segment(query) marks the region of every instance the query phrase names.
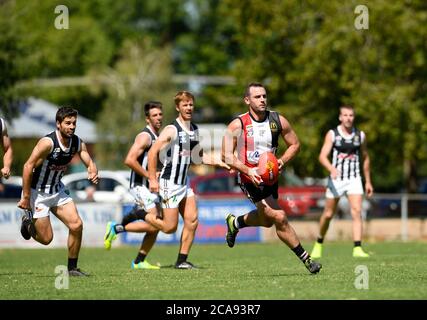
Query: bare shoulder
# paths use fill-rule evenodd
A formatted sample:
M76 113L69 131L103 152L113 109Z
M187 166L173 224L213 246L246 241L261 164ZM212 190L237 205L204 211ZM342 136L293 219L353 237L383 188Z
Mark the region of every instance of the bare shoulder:
M38 141L37 146L40 150L51 149L53 146L53 140L51 138L47 137L43 137Z
M242 123L240 119L238 118L236 118L232 120L228 125L227 129L231 130L231 131L235 130L242 129Z
M280 114L279 113L279 117L283 132L288 132L292 130L291 124L290 123L287 118Z
M175 126L173 125L167 125L162 131L159 136L158 140L163 141L169 141L175 138L177 134L177 130Z

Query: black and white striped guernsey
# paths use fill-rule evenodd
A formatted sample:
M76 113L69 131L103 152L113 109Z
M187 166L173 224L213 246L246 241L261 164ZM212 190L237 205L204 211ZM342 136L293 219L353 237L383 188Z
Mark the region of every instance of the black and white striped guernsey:
M145 170L147 170L148 158L148 152L155 141L158 137L151 129L148 125L147 127L140 132L144 132L150 135L151 139L151 143L138 158L137 160ZM131 170L130 183L130 188L133 188L137 186L141 186L143 185L149 188L149 183L147 178L142 176L141 176L133 170Z
M354 128L350 136L344 136L339 126L331 130L333 133L333 144L332 165L339 170L341 174L338 178L341 180L360 177L360 153L361 145L364 139L364 132Z
M170 145L166 152L165 156L160 156L163 166L160 177L162 179L168 180L178 185L185 185L187 182L188 169L191 163L200 164L201 162L200 152L201 150L199 142L199 134L198 127L194 124L190 122L190 131L188 131L176 120L171 124L176 127L177 133L175 139L171 141Z
M69 146L63 146L59 140L57 131L54 131L44 136L52 140L53 146L50 153L40 166L34 169L31 185L31 188L43 193L53 194L59 192L63 186L61 179L68 165L76 153L80 151L81 145L81 141L79 137L75 135L71 137Z

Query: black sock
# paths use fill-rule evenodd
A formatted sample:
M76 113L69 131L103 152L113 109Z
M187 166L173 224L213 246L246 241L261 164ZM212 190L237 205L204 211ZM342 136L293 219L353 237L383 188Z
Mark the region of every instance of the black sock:
M68 258L68 270L71 270L77 268L77 264L78 258Z
M141 219L145 221L145 218L147 214L147 212L142 209L138 209L136 212L136 214L139 220L140 219Z
M249 226L245 223L244 219L244 215L241 216L237 217L237 219L235 220L235 227L239 229ZM237 224L236 221L236 220L237 220ZM238 227L237 225L238 223Z
M317 241L318 243L322 244L324 239L319 237L318 236Z
M305 262L310 256L304 249L301 245L302 244L299 244L294 248L291 250L299 257L302 262Z
M354 245L355 247L360 246L361 246L361 241L354 241Z
M125 226L130 223L138 219L137 214L136 216L137 209L138 211L138 206L134 206L130 212L122 218L122 220L121 224L124 226Z
M121 224L116 224L114 227L114 229L117 235L118 234L126 231L123 225Z
M144 254L140 252L139 252L135 260L134 261L135 264L137 264L144 261L146 256L146 254Z
M147 213L142 209L137 206L135 206L127 215L123 217L121 224L124 226L139 219L145 220L145 217Z
M186 261L188 256L188 254L185 254L179 253L177 261L177 264L179 264Z

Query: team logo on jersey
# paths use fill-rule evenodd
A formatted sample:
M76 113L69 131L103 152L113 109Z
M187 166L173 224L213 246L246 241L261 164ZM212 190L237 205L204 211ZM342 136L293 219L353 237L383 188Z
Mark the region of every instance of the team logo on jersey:
M335 139L335 145L339 147L342 146L342 137L340 136L336 136Z
M251 137L255 134L254 133L253 125L247 125L246 128L247 133L247 137Z
M179 143L181 143L182 144L187 142L187 136L185 132L184 131L180 131L182 132L179 132Z
M273 133L274 132L278 131L278 127L276 123L277 122L272 121L271 123L270 121L270 129Z
M260 157L259 151L255 150L257 151L248 151L247 154L247 161L250 163L257 164L259 160L259 155Z
M358 135L354 136L354 141L353 142L355 146L360 146L360 140Z
M60 152L60 148L58 147L59 148L55 148L52 154L52 159L57 159L59 156Z

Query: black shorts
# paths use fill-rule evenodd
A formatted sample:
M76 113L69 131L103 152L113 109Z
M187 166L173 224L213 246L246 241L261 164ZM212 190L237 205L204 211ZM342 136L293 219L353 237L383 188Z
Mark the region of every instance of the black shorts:
M263 185L256 187L254 184L250 183L243 183L239 184L242 190L253 203L256 203L262 200L267 198L271 195L274 199L278 199L278 182L271 186Z

